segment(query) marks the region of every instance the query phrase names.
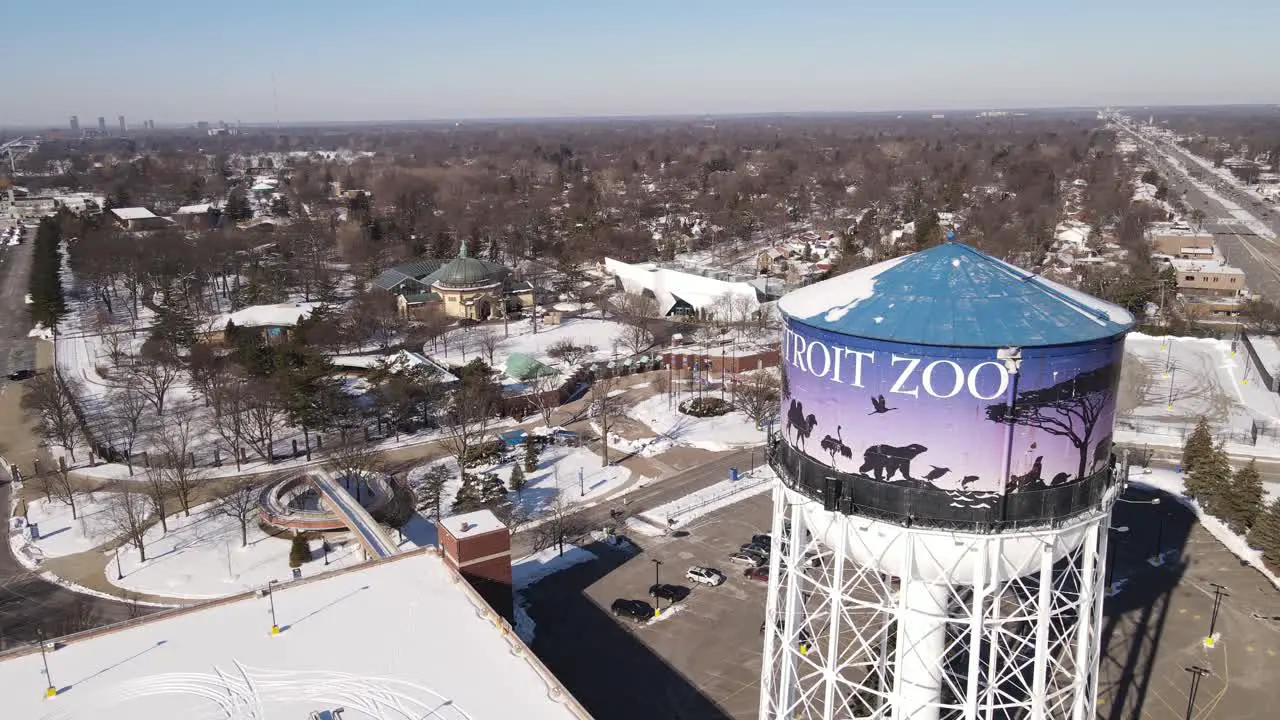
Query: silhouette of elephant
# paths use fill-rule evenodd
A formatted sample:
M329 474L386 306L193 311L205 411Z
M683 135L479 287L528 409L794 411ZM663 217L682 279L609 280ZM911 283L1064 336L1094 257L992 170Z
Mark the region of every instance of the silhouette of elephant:
M864 463L859 469L860 474L870 472L877 481L892 480L895 473L901 474L902 478L908 480L913 480L910 470L910 464L913 459L920 454L928 450L925 446L918 444L912 444L902 447L881 444L871 446L864 451Z

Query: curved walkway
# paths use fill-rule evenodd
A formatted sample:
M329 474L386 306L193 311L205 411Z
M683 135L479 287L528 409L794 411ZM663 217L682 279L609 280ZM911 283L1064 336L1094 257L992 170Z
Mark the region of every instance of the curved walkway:
M332 473L309 473L307 477L326 500L330 508L339 515L369 552L377 558L385 558L397 554L396 545L369 513L348 491L336 482L336 475Z

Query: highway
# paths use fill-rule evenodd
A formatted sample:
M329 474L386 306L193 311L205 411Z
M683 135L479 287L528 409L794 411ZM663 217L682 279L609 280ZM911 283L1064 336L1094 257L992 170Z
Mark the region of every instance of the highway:
M1269 211L1250 196L1203 169L1181 149L1163 144L1157 146L1151 139L1125 125L1127 132L1145 147L1147 158L1166 182L1171 198L1182 197L1191 208L1204 211L1206 219L1203 227L1215 236L1215 241L1227 263L1244 271L1249 289L1272 302L1280 303L1280 240L1260 236L1244 224L1235 220L1228 209L1197 187L1188 175L1189 168L1198 168L1209 182L1216 185L1214 192L1237 204L1280 235L1280 211ZM1169 163L1161 152L1179 159L1181 167Z

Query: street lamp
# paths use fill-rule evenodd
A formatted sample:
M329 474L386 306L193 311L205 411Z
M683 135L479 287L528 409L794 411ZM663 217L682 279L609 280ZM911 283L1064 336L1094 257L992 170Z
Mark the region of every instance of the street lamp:
M278 635L281 631L277 622L274 604L273 591L273 586L280 581L273 579L268 582L267 591L269 601L272 620L271 635Z
M660 615L660 602L661 598L658 594L658 586L660 586L660 566L663 564L661 560L654 558L650 560L654 563L655 571L655 586L654 590L655 608L655 616Z
M115 562L117 569L117 579L122 581L123 577L120 561L119 554L119 546L117 545L114 550L115 558Z
M42 659L46 681L46 697L53 697L57 695L58 691L51 677L47 660L46 643L43 629L39 629L37 635L40 646Z
M1204 675L1211 674L1209 670L1199 666L1191 666L1184 669L1191 674L1191 685L1189 690L1188 701L1185 716L1185 720L1189 720L1193 719L1195 701L1201 679Z

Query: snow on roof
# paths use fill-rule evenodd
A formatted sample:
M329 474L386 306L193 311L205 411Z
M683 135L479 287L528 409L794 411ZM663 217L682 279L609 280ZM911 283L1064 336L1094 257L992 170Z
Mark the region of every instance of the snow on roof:
M1217 260L1186 259L1180 258L1172 258L1168 261L1180 272L1213 273L1227 275L1245 275L1242 270Z
M213 321L212 328L220 330L230 321L240 327L294 327L300 318L306 318L318 307L324 304L320 302L305 302L303 303L286 303L251 306L234 312L222 314Z
M465 537L470 537L507 529L490 510L483 509L463 514L450 516L439 521L441 526L456 538Z
M5 687L5 716L20 718L133 718L137 719L224 717L235 700L260 702L258 718L305 718L340 706L378 708L371 716L358 712L358 717L519 718L526 720L564 720L590 717L511 631L503 635L490 617L491 610L433 551L427 551L295 586L277 586L272 599L282 634L271 636L268 598L255 597L146 620L130 628L70 642L48 653L49 677L56 687L73 686L52 700L43 696L47 684L39 651L0 661L0 687Z
M637 294L647 290L653 293L658 302L660 314L667 315L678 301L684 301L697 310L709 309L721 298L727 295L743 297L750 303L749 311L754 312L759 305L756 289L748 283L725 281L647 264L634 265L606 257L605 264L606 271L620 279L625 291Z
M121 220L134 220L149 219L158 217L148 209L140 207L133 207L129 208L115 208L110 211Z
M209 212L212 207L212 203L203 203L199 204L183 206L178 209L175 214L204 214Z
M995 347L1069 344L1119 336L1132 327L1134 318L1124 309L1020 269L960 243L946 243L802 288L780 299L780 310L806 325L843 334L908 343L962 347Z

